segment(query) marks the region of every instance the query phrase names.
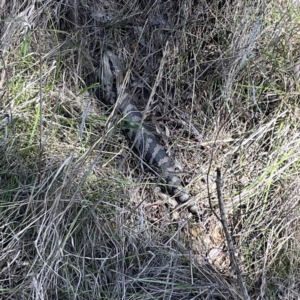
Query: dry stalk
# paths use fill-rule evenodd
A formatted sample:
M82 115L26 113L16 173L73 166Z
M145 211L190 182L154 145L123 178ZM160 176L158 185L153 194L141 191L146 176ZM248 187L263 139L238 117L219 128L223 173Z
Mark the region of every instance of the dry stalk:
M234 271L237 277L239 287L243 295L243 299L248 300L250 300L246 286L246 285L243 279L242 273L239 267L236 254L233 243L231 235L230 235L227 221L226 216L226 212L224 203L222 195L222 186L221 171L218 167L216 171L217 173L216 183L217 189L217 193L220 212L220 219L225 235L229 251L231 264Z

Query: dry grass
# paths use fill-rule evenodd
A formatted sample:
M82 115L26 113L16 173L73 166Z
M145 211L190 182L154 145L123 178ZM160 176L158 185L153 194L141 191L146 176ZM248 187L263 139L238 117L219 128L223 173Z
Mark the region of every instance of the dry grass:
M221 168L223 180L223 195L227 212L227 218L239 263L251 299L300 299L299 254L299 117L299 8L296 1L157 1L70 0L62 1L14 1L0 3L1 24L0 91L1 100L0 147L1 156L0 181L0 299L243 299L229 260L228 250L220 220L215 215L219 214L215 183L215 168ZM182 179L190 193L198 200L203 213L202 221L174 219L163 195L157 191L156 178L142 169L140 162L131 151L110 108L95 98L94 88L101 83L101 56L104 49L110 49L122 59L127 75L127 85L135 94L142 110L151 98L146 120L159 131L163 145L183 166ZM163 60L162 78L157 74ZM197 131L187 126L190 120Z

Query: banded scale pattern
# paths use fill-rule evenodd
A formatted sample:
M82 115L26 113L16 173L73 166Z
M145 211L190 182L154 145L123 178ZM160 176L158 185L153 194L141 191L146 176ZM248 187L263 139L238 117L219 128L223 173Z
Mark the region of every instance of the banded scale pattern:
M187 202L190 198L189 194L185 192L180 180L177 175L175 164L168 155L160 142L147 125L142 122L143 118L142 114L137 108L131 95L127 91L123 91L121 86L123 82L123 75L120 59L110 51L105 51L103 58L103 83L106 88L105 95L106 102L118 105L118 109L123 117L123 121L124 131L134 148L136 152L143 161L153 172L159 176L162 182L166 184L169 192L172 195L181 203ZM191 212L196 213L197 209L193 202L189 207ZM113 92L113 84L114 80L116 85Z

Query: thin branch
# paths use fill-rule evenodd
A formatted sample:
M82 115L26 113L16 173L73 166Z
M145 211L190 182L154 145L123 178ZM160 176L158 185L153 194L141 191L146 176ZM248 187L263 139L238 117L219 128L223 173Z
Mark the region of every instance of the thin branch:
M231 235L230 235L227 221L226 217L226 213L223 199L222 194L222 185L221 172L219 168L218 167L216 171L217 173L216 184L217 190L218 200L220 212L220 219L225 235L228 246L230 257L231 264L233 269L236 274L239 286L241 291L243 295L243 299L248 300L250 300L246 286L242 276L242 273L239 267Z

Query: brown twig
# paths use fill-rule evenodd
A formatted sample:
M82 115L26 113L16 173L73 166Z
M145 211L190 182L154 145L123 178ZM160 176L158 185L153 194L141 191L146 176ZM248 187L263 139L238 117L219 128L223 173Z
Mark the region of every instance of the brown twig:
M225 235L229 251L230 258L231 264L233 269L236 274L239 286L241 291L243 295L243 299L248 300L250 300L246 286L246 285L243 279L241 271L238 264L237 258L235 254L235 251L231 235L230 235L226 217L226 213L223 199L222 194L222 185L221 172L219 168L218 167L216 171L217 173L216 183L218 200L220 212L220 219Z

